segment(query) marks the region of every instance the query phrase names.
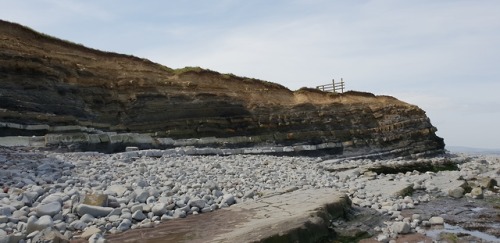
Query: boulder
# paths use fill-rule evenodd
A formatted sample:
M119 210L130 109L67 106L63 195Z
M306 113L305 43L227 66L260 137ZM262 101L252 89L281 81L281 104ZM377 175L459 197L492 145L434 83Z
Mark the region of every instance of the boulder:
M27 232L28 234L35 231L40 231L47 228L51 228L54 224L53 220L50 216L46 215L39 217L38 219L36 216L32 216L28 219L27 226Z
M92 216L96 218L108 216L106 215L110 214L113 210L113 208L109 207L94 206L85 204L80 204L76 207L76 211L79 216L82 216L86 214L90 214Z
M101 234L102 232L103 231L95 226L92 226L85 229L79 237L87 240L93 235L98 233Z
M221 204L224 204L225 203L230 206L231 205L235 203L236 202L234 196L235 195L229 194L224 194L222 199Z
M101 233L97 233L95 234L94 234L90 237L88 242L91 243L103 243L107 242L107 241Z
M149 192L145 190L139 189L137 190L136 191L137 196L135 197L135 201L142 203L145 203L147 199L149 196Z
M123 219L122 221L117 228L117 230L122 231L128 230L132 225L132 222L128 219Z
M137 211L143 211L144 204L139 204L132 206L130 209L131 212L133 213Z
M80 220L85 223L90 223L94 221L95 219L95 217L89 214L84 214L86 215L81 216Z
M482 199L484 198L483 189L480 187L476 187L472 189L470 193L471 197L477 199Z
M140 210L136 211L132 214L132 217L134 220L141 221L147 218L147 216Z
M60 203L58 201L54 201L47 203L38 205L35 210L38 217L45 215L53 216L59 213L59 211L60 213L62 208Z
M51 243L68 243L70 242L68 238L63 235L57 230L53 228L49 227L51 228L46 228L42 230L37 234L34 236L31 242L35 242L46 243L44 242Z
M8 233L6 232L2 229L0 229L0 243L9 243L10 241L10 236L6 234Z
M9 237L10 242L8 243L16 243L20 242L27 237L26 236L26 235L22 233L18 232L12 234L10 234Z
M463 196L465 192L464 188L460 187L458 187L454 189L450 189L448 192L448 195L451 197L455 198L459 198L463 197Z
M495 186L497 186L497 181L494 179L487 177L483 178L478 178L477 182L482 188L491 190L494 189Z
M76 220L72 222L71 222L69 226L70 229L77 230L82 230L86 228L87 226L88 225L84 222L80 220Z
M16 210L16 208L8 205L3 205L1 206L0 207L0 215L9 216L13 213L12 212Z
M191 199L188 203L191 207L204 208L206 204L206 201L202 199Z
M53 202L58 202L61 206L63 202L63 198L65 195L61 193L54 193L56 194L51 194L44 198L41 202L41 203L45 204Z
M166 213L167 212L166 205L165 203L157 203L151 208L151 212L156 216L160 216Z
M107 207L108 201L108 195L104 194L87 194L84 196L83 203L83 204L90 205L94 206Z
M432 225L443 225L444 223L444 219L441 217L432 217L429 219L429 223Z
M31 203L30 204L34 202L38 199L39 195L37 192L33 191L27 191L23 193L24 198L27 200L27 203Z
M409 224L405 222L394 222L391 226L392 233L393 232L399 234L406 234L410 232L411 228L410 224Z

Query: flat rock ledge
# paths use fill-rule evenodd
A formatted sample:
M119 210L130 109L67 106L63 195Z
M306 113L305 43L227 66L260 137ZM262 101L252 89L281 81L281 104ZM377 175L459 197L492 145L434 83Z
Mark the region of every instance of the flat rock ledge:
M319 242L328 239L332 233L330 227L331 221L344 216L351 206L351 202L348 196L333 189L310 189L306 190L297 190L287 193L270 195L257 201L249 201L216 211L212 213L202 214L182 219L167 221L154 228L132 230L122 233L106 236L109 242Z

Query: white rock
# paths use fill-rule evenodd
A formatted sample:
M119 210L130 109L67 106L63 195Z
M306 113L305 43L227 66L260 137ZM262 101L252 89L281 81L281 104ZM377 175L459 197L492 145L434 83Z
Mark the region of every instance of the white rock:
M186 205L185 201L183 200L177 200L175 203L176 206L180 208L183 207L187 206Z
M30 204L31 203L35 202L40 195L40 194L36 193L38 192L32 191L26 191L28 192L24 192L23 195L27 200Z
M243 197L244 198L253 198L254 196L254 190L248 190L250 191L246 191Z
M69 242L69 239L67 238L58 231L52 228L44 228L46 229L42 230L37 234L33 237L32 242Z
M115 215L111 215L113 216L109 216L107 220L110 222L117 222L123 219L124 218L119 217L121 216Z
M93 235L99 233L99 234L102 233L101 229L98 228L94 226L92 226L85 229L80 236L80 237L84 239L88 239Z
M235 203L236 202L234 196L235 195L229 194L224 194L221 202L222 204L227 203L228 206L229 204L229 206Z
M393 232L399 234L406 234L410 232L411 228L410 224L409 224L405 222L394 222L391 226L392 233Z
M128 212L125 212L123 213L119 216L121 219L132 219L133 216L132 213Z
M153 204L156 200L154 196L151 196L146 199L146 204Z
M156 203L151 209L151 211L154 215L159 216L160 216L166 213L167 211L165 203Z
M146 217L142 211L138 210L139 211L135 211L132 215L132 218L135 220L140 221L144 220Z
M191 199L188 203L191 207L204 208L206 205L206 201L202 199Z
M16 210L15 207L14 207L7 205L4 205L0 206L0 215L9 216L13 213L12 212ZM8 202L10 201L8 200L7 200Z
M45 215L53 216L61 212L62 207L59 201L49 201L51 202L39 204L36 208L36 213L38 217Z
M165 214L161 216L161 220L162 222L165 221L171 220L175 218L166 214Z
M443 225L444 223L444 219L441 217L432 217L429 219L429 223L432 225Z
M478 199L483 199L484 197L483 191L481 187L475 187L475 189L474 187L470 193L473 198Z
M54 226L56 229L62 232L66 231L67 225L65 222L57 222L59 223L55 223Z
M138 204L140 205L135 205L130 208L132 209L130 209L132 213L133 213L137 211L143 211L143 204Z
M60 193L54 193L56 194L51 194L44 198L41 202L42 203L48 203L55 202L59 202L60 206L63 202L63 200L62 198L64 195Z
M117 197L122 197L127 190L128 190L125 186L119 185L110 185L107 190L111 191L115 193Z
M96 218L89 214L83 214L85 215L81 216L80 220L83 222L89 224L87 223L92 223L95 219Z
M456 187L458 188L451 189L448 191L448 195L451 197L455 198L459 198L463 197L465 190L461 187Z
M389 240L390 240L388 235L384 234L379 234L377 237L377 241L385 243L389 242Z
M88 242L91 243L103 243L107 242L105 238L104 237L101 233L97 233L93 234L89 239Z
M392 210L395 211L401 211L402 210L402 206L398 203L396 203L392 205Z
M109 207L105 207L95 206L83 204L79 204L76 208L76 211L78 215L82 216L86 214L89 214L96 218L103 217L104 217L110 214L113 210L113 208Z
M27 232L28 234L34 231L40 231L47 228L51 228L54 224L54 223L51 217L47 215L44 215L37 219L35 216L33 216L28 219L27 226Z
M142 203L145 203L148 197L149 197L149 193L147 191L140 189L138 190L136 190L137 196L135 197L135 201Z
M128 230L132 225L131 221L127 219L126 219L122 220L122 221L117 228L117 230L122 231Z
M87 226L87 224L80 220L76 220L72 222L71 222L69 226L70 229L78 230L82 230L86 228Z
M185 211L178 208L178 209L175 210L173 216L175 218L184 218L186 217L186 213Z
M6 234L8 233L4 231L5 230L0 229L0 243L9 243L10 241L10 236Z
M122 213L122 209L120 208L115 208L106 216L110 217L108 216L116 215L120 216Z

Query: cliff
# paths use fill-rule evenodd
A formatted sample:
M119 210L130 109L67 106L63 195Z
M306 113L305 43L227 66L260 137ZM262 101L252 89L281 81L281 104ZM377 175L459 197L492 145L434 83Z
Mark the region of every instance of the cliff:
M341 94L327 93L311 89L292 91L278 84L197 68L172 69L137 57L96 50L41 34L22 26L0 20L0 136L41 136L45 145L78 144L82 149L110 148L110 144L138 144L144 147L170 148L185 145L231 148L263 146L282 147L286 151L311 150L340 155L360 155L376 153L398 156L442 151L445 142L435 134L436 130L422 109L391 97L359 92L348 92ZM111 150L123 149L123 146L112 146Z

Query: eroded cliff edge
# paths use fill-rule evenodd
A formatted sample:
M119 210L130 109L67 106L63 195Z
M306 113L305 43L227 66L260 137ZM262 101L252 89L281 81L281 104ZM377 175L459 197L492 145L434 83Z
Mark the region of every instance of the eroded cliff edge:
M173 69L136 57L99 51L44 35L16 24L0 21L0 136L35 136L43 139L42 143L46 145L78 144L80 149L97 149L120 150L126 145L137 144L144 147L170 148L189 145L200 147L237 148L259 146L269 148L281 148L276 152L292 152L319 151L330 154L353 156L376 153L395 156L440 152L444 149L444 140L435 134L436 130L422 109L391 97L359 92L347 92L343 94L326 93L311 89L303 89L293 92L282 86L269 82L196 68Z

